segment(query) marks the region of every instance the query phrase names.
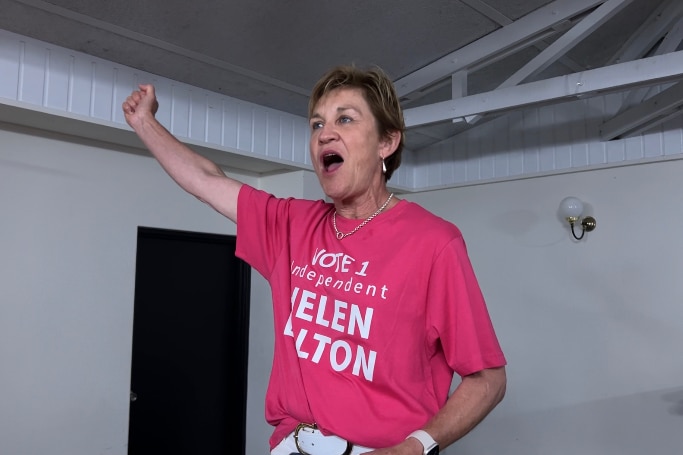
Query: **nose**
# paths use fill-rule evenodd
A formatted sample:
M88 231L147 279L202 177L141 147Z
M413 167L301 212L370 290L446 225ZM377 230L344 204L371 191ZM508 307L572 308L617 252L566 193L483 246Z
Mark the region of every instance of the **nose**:
M318 141L321 143L328 143L338 138L338 134L333 126L328 124L323 124L318 131Z

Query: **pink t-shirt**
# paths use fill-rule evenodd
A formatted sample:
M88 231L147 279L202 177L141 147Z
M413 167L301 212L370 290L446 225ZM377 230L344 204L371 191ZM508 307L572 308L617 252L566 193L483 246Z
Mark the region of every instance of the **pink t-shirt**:
M275 338L273 366L266 398L266 420L275 427L269 444L274 447L301 422L317 424L324 433L333 433L356 444L377 448L392 446L402 441L410 432L422 427L446 403L454 372L462 376L506 364L458 227L405 200L376 217L354 234L338 241L332 223L333 205L322 201L280 199L244 184L238 197L237 254L270 281L273 302ZM341 232L351 232L361 221L337 217L337 226Z

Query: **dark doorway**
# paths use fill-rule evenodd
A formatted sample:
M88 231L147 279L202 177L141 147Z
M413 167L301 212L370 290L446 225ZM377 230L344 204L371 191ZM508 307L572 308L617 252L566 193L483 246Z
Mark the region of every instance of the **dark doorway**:
M129 441L128 454L135 455L244 454L245 444L250 267L234 255L236 240L234 236L208 234L140 227L138 231L133 339Z

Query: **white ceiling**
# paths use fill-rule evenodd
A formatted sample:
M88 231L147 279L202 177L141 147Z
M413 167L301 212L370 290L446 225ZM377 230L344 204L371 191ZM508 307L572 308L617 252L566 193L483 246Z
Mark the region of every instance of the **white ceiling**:
M128 0L106 1L76 0L0 0L0 28L209 90L305 117L309 90L321 74L336 64L379 65L396 81L410 125L407 147L415 151L475 126L478 122L456 122L440 117L422 121L420 108L464 96L491 93L501 88L594 69L613 63L653 56L667 35L674 43L669 52L681 49L680 18L683 12L682 0L429 0L356 0L345 2L297 0L293 1L241 0ZM484 121L497 113L485 113L474 120Z

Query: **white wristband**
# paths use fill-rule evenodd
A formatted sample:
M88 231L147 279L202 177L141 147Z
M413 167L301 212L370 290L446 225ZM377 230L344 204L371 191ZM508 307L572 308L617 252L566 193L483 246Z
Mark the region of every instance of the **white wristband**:
M417 430L408 435L407 439L413 437L418 440L422 444L423 448L423 454L438 453L438 445L434 439L424 430Z

